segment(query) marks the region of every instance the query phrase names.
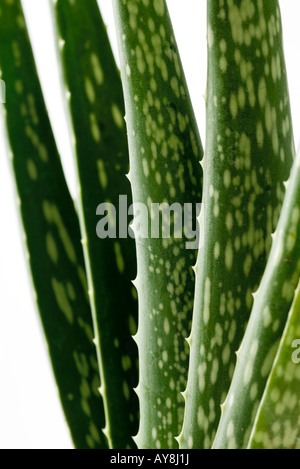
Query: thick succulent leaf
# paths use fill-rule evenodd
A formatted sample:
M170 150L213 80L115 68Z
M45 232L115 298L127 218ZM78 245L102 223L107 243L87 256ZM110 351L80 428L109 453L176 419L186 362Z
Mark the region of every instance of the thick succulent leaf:
M151 237L150 229L158 220L157 210L153 209L151 218L150 213L151 203L179 204L178 220L182 215L183 203L194 204L201 201L201 170L199 162L202 156L202 148L166 4L164 0L145 1L139 0L114 0L114 6L121 61L122 80L125 94L126 119L129 139L130 159L130 179L132 186L134 202L143 205L136 206L135 231L137 238L138 275L135 283L139 299L139 326L136 338L139 350L140 379L137 391L139 397L141 414L139 431L135 440L140 448L172 448L178 446L174 438L179 432L182 424L184 403L180 392L185 389L188 363L188 345L184 339L189 336L194 290L194 280L192 266L195 262L195 250L186 249L185 240L174 237L174 221L170 227L171 236L164 238L168 231L157 231L156 237ZM168 216L165 216L163 229L168 230Z
M128 146L124 116L124 104L121 81L96 0L70 2L63 0L52 2L58 33L58 45L61 56L74 133L80 191L80 212L86 263L88 272L89 289L96 332L96 344L98 352L106 421L105 431L111 448L135 447L132 437L138 430L138 400L134 390L138 382L137 347L131 335L136 332L137 316L137 295L131 281L136 277L136 260L135 241L126 234L127 225L121 227L119 221L111 221L110 230L111 236L101 240L96 234L97 221L105 220L105 209L110 210L111 206L103 207L102 218L95 217L98 204L111 203L116 209L116 216L123 209L123 220L127 210L119 205L119 196L127 197L128 206L132 205L130 184L126 176L129 166ZM125 234L123 238L119 234L125 227ZM115 215L110 211L110 217Z
M204 166L203 208L200 217L200 240L199 263L197 267L195 303L191 339L191 357L186 398L186 407L183 431L180 437L181 446L193 448L211 447L220 416L220 407L228 391L236 360L235 352L239 347L252 306L252 293L257 289L264 270L271 243L271 235L277 224L284 194L283 182L287 179L292 162L294 151L285 67L282 44L280 14L277 0L261 1L209 0L208 5L208 73L207 96L207 133Z
M78 219L66 184L43 98L33 58L20 1L1 1L0 30L0 65L3 78L6 84L6 96L5 115L13 168L15 176L30 265L39 309L49 348L55 375L67 421L76 447L82 449L107 447L106 439L101 430L105 425L103 405L98 389L100 384L96 352L93 343L92 319L87 293L86 279Z
M295 299L291 308L283 336L267 384L256 418L253 428L248 448L261 449L300 449L300 399L299 401L300 390L300 290L298 286Z
M266 269L258 290L254 296L254 303L249 322L238 356L237 363L229 393L226 399L220 423L214 444L214 448L243 448L247 447L255 419L278 348L286 323L300 275L300 152L299 152L293 166L277 228L273 239L273 243ZM292 362L284 371L289 380L294 375L295 369ZM283 375L281 377L281 391L285 387ZM271 421L275 416L267 416Z

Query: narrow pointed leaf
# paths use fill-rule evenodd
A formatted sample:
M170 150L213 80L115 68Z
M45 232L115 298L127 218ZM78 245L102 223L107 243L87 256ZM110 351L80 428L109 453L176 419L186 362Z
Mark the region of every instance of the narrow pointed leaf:
M139 347L140 379L137 391L139 397L141 415L139 432L135 440L140 448L173 448L178 446L175 439L181 428L183 416L183 399L180 393L185 390L188 362L188 348L185 338L189 336L194 290L194 277L192 266L195 262L195 250L187 249L185 243L186 239L174 237L174 223L165 211L163 230L170 228L171 237L164 231L158 231L151 238L151 230L159 217L154 207L151 215L151 204L169 204L166 208L174 203L178 204L177 221L182 216L183 203L195 204L201 200L201 169L199 162L202 156L202 148L165 0L146 1L136 0L114 0L114 6L121 61L122 82L124 87L126 114L130 153L130 177L133 193L133 199L136 204L135 232L137 237L138 276L136 282L139 300L139 326L136 339Z
M132 437L138 430L138 400L133 388L138 384L137 347L131 336L136 331L137 317L137 298L135 290L131 282L136 276L136 264L135 241L128 236L127 217L127 207L120 206L119 196L123 197L127 204L131 205L131 186L125 175L128 171L129 163L127 138L124 117L124 103L121 83L107 35L96 0L69 2L59 0L53 3L58 35L58 45L62 61L66 91L68 95L74 133L80 191L80 214L93 315L96 332L96 338L106 419L106 432L111 448L135 447ZM110 235L105 240L98 237L106 235L107 227L100 229L101 219L95 215L97 210L103 221L108 209L113 221L110 226ZM121 230L125 230L124 239L119 236ZM119 222L119 215L122 210L123 222ZM102 203L102 211L96 208Z
M248 447L252 449L300 449L300 364L300 291L298 286L297 291L279 347L256 418L252 431L250 440Z
M221 411L220 406L226 397L236 361L235 353L239 347L252 306L252 293L257 289L264 270L271 243L271 235L277 224L284 194L283 182L287 179L294 154L294 150L285 66L283 55L280 14L277 0L265 2L261 0L237 2L233 0L209 0L208 5L208 77L207 100L207 133L204 163L204 180L203 207L200 218L200 246L197 270L195 302L191 340L191 357L186 399L185 421L180 441L183 448L210 448L215 435Z
M246 333L239 351L236 367L214 444L214 448L247 448L250 436L257 413L274 361L284 330L300 275L300 152L299 152L293 166L277 228L275 233L272 247L266 269L258 291L256 292L254 303ZM293 366L293 374L295 369L292 362L284 372L289 373L290 367ZM281 376L282 390L285 385ZM270 421L275 417L270 416Z
M52 363L64 410L76 448L82 449L107 447L106 439L101 430L105 426L103 405L98 389L100 384L95 347L92 342L93 336L91 313L87 297L86 278L78 221L72 200L68 191L44 102L34 62L20 1L1 1L0 30L0 65L3 78L6 84L6 98L5 113L6 123L23 224L26 236L26 245L39 309L47 340Z

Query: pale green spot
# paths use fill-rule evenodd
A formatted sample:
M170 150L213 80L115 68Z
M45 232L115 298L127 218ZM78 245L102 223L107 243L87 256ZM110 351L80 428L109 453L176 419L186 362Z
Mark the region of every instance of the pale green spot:
M86 442L88 446L90 449L94 449L95 448L95 444L93 438L89 435L87 435L86 438ZM91 411L87 412L86 411L85 401L84 400L84 405L82 402L82 407L84 407L84 412L89 416L90 416L90 412Z
M252 263L252 256L249 254L248 254L244 262L243 268L245 276L248 277L251 269Z
M41 160L45 163L49 162L48 161L48 153L46 147L42 144L38 144L37 147L38 153Z
M203 313L204 317L204 323L207 325L209 321L210 315L210 309L211 289L211 283L209 277L207 277L205 281L204 303Z
M60 238L62 242L67 255L70 261L75 264L76 262L76 253L73 244L63 223L61 216L57 207L53 204L47 201L43 201L43 209L44 215L47 221L56 225L59 233Z
M91 63L94 76L95 80L98 85L102 85L104 82L104 76L103 72L98 56L94 53L92 53L91 56Z
M225 253L225 265L228 271L229 271L232 269L233 259L233 250L231 241L228 241L226 246Z
M242 109L245 107L246 101L246 96L245 91L243 86L240 86L238 92L238 104L241 110Z
M132 365L131 358L128 356L123 356L122 359L122 367L125 372L126 372L131 369Z
M170 326L168 318L166 317L164 320L164 331L166 335L168 335L170 331Z
M217 260L219 258L220 254L220 243L218 242L216 242L214 248L214 258Z
M267 88L266 83L264 78L261 78L261 79L258 86L258 97L259 103L262 108L265 106L267 97Z
M225 73L227 69L228 63L227 65L227 60L225 56L221 56L220 60L219 61L219 65L222 72Z
M259 121L256 126L256 137L257 143L260 149L261 148L263 147L264 139L264 132L263 127L261 122Z
M27 161L27 169L29 176L31 180L36 181L38 178L38 174L36 166L34 162L30 157Z
M125 268L125 264L121 249L121 247L120 243L116 242L114 244L114 248L116 259L118 269L121 274L124 272Z
M222 361L224 365L228 364L230 360L230 358L231 352L229 343L227 343L224 348L222 352Z
M105 168L104 162L100 159L98 161L97 159L97 164L99 180L101 185L104 190L107 188L108 182L107 174Z
M165 10L164 1L162 0L153 0L153 5L155 10L157 14L158 15L162 17L164 14Z
M83 398L87 400L88 399L90 398L91 394L90 388L88 383L86 379L84 378L83 377L81 383L80 388L80 392Z
M268 327L272 322L272 317L269 306L268 305L264 308L263 313L263 321L264 327Z
M227 168L224 172L224 174L223 178L224 184L226 188L229 188L231 183L231 174L229 170Z
M63 313L65 317L70 324L73 324L74 320L73 311L68 299L68 298L64 285L58 281L54 278L52 278L51 282L55 297L59 308Z
M89 101L89 102L93 104L95 102L96 98L95 90L93 85L90 79L89 78L85 78L85 90L87 97Z
M214 42L214 34L211 26L209 23L207 30L207 39L209 48L211 48L213 46Z
M137 327L136 322L133 316L130 315L129 318L129 327L130 333L133 337L135 335L137 331Z
M130 396L130 392L129 387L126 381L124 381L123 384L123 393L126 400L129 400Z
M118 106L115 104L113 104L111 109L112 111L112 116L115 123L118 128L122 129L124 126L124 121L122 113Z
M129 77L131 74L131 70L129 64L126 64L125 71L126 69L126 75Z
M148 178L150 173L149 170L148 162L146 158L143 158L142 160L143 172L145 176L146 177Z
M137 45L135 50L135 54L137 62L137 67L138 71L142 74L144 74L146 69L146 65L144 59L142 51L139 45Z
M232 93L230 97L230 112L233 119L235 119L237 117L238 113L238 102L235 94Z
M98 443L102 442L101 441L99 433L97 429L93 423L94 422L90 422L90 423L89 427L92 438Z
M56 264L58 261L58 251L56 243L51 233L49 231L46 236L46 247L48 255L54 264Z
M98 143L100 143L101 139L101 132L99 126L97 122L97 119L94 113L91 113L89 117L90 117L90 126L93 139Z
M226 218L225 223L228 231L231 231L233 227L233 216L229 211L226 216Z

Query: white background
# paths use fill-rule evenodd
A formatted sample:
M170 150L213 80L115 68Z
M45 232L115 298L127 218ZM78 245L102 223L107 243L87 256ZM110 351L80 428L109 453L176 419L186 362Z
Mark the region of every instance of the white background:
M22 246L18 216L16 209L14 186L2 133L0 133L0 207L2 220L0 234L0 449L55 449L72 448L72 444L65 424L47 355L47 351L36 310L31 293L31 286ZM73 162L64 115L55 47L48 0L23 0L24 7L48 109L72 193L75 193ZM168 3L191 95L203 142L205 141L205 110L203 97L206 86L206 19L205 0L169 0ZM282 0L281 5L284 33L284 39L295 135L297 146L300 138L300 69L299 62L300 31L298 20L300 16L300 7L299 0ZM114 50L117 54L115 33L112 13L111 0L100 0L99 3L111 37Z

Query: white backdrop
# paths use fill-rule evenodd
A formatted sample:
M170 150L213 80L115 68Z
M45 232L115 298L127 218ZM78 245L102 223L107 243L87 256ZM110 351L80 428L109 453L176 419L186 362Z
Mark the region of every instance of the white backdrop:
M20 233L20 226L15 201L15 191L5 147L3 143L3 133L0 131L0 203L2 218L0 237L0 443L0 449L20 449L73 448L60 406L35 305L32 299L28 270L24 257ZM63 106L48 0L23 0L24 7L48 109L72 193L75 194L74 170ZM205 110L203 97L206 86L206 0L167 0L191 95L203 142L205 141ZM300 11L300 0L281 0L281 5L284 33L285 48L296 143L298 145L300 137L300 76L299 55L300 33L298 22ZM111 0L100 0L101 11L107 24L115 53L117 54L116 42L112 11Z

